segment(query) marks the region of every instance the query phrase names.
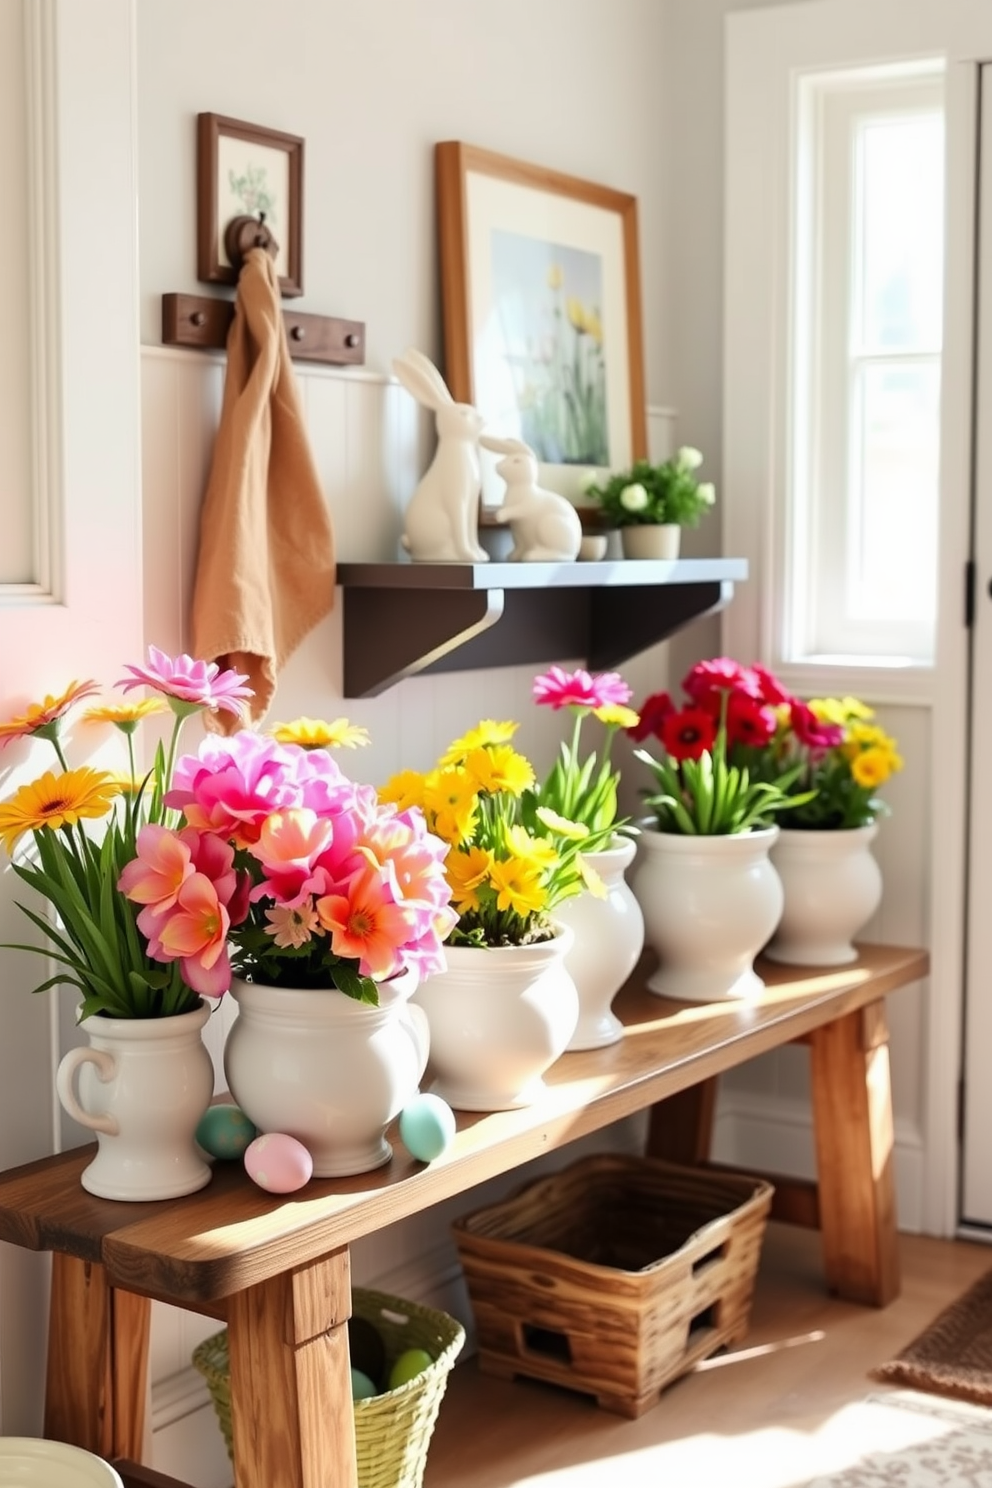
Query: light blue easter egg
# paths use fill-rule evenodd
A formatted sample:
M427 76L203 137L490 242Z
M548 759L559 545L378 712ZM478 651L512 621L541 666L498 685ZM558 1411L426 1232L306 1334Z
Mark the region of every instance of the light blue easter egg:
M410 1154L420 1161L429 1162L441 1155L454 1139L456 1128L455 1118L451 1109L443 1099L431 1093L423 1093L416 1096L409 1102L400 1115L399 1123L400 1135Z
M238 1106L225 1103L209 1107L201 1119L196 1130L196 1141L205 1152L215 1158L226 1160L240 1159L257 1134L257 1129Z
M357 1400L369 1398L379 1393L375 1384L364 1372L352 1366L351 1371L351 1384L353 1400Z

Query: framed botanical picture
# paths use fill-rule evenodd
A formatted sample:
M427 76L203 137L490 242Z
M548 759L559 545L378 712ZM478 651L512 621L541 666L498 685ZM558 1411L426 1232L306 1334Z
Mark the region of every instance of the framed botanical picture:
M302 263L303 176L304 140L300 137L210 113L198 114L197 161L197 278L210 283L236 283L238 275L227 254L224 243L224 229L234 217L264 214L265 222L278 247L275 259L282 296L291 297L303 294Z
M538 456L543 484L576 499L581 493L580 477L591 467L616 470L647 454L636 197L452 140L435 145L435 160L443 307L446 379L454 398L473 404L484 415L489 433L523 440Z

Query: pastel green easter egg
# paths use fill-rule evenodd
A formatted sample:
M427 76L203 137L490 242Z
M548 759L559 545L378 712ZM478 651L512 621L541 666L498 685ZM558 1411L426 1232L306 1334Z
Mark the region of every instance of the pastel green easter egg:
M442 1154L454 1139L456 1127L455 1117L449 1105L438 1096L429 1092L414 1096L403 1110L399 1120L400 1135L410 1154L419 1161L430 1162Z
M375 1383L362 1371L352 1366L351 1371L351 1384L353 1401L370 1398L378 1393Z
M224 1160L240 1159L257 1135L257 1129L238 1106L225 1103L210 1106L201 1119L196 1130L196 1141L204 1151L213 1157Z
M433 1358L425 1349L413 1348L399 1355L391 1368L388 1380L388 1389L396 1389L418 1376L434 1362Z

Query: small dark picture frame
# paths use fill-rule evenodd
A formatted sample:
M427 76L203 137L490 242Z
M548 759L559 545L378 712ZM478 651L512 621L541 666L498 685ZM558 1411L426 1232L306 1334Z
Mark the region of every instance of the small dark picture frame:
M197 136L197 278L206 283L236 284L239 272L231 263L224 246L224 228L235 216L264 214L266 225L279 247L275 257L281 293L286 298L303 294L302 244L304 140L298 136L210 113L199 113Z

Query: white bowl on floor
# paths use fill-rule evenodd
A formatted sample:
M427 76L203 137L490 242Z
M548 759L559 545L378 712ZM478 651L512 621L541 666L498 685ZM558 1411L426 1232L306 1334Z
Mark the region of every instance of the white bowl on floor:
M0 1437L0 1488L123 1488L122 1480L117 1472L101 1458L79 1448L62 1443L38 1438L14 1437Z

